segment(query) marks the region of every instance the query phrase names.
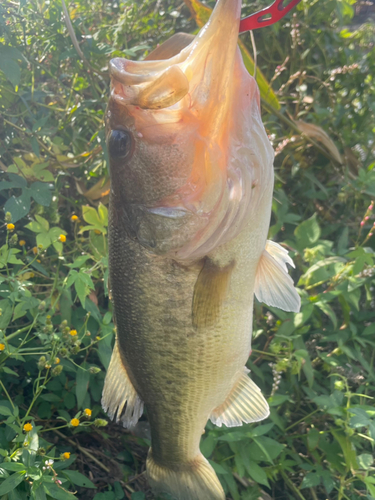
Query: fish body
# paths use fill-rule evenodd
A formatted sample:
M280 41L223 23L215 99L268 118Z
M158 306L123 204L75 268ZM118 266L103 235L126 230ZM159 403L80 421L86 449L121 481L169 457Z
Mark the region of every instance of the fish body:
M241 2L237 0L218 0L210 21L192 41L182 42L180 36L154 51L158 59L139 62L116 59L111 61L112 90L107 112L107 142L110 158L111 186L109 219L109 269L117 337L103 392L103 407L126 427L134 427L146 406L151 429L151 447L146 464L149 482L155 492L165 492L180 500L222 500L226 497L214 472L199 450L200 438L209 417L216 425L234 426L265 419L269 413L267 402L247 374L246 364L251 348L253 297L287 310L299 310L299 299L285 266L293 263L283 248L267 240L273 191L273 152L261 121L258 87L243 65L237 42Z

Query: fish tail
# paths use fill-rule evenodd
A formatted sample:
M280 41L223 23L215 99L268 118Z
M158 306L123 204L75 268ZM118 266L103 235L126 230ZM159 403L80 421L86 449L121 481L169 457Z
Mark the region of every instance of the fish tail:
M152 451L150 448L146 464L148 481L154 492L159 494L163 493L171 495L175 500L225 500L225 495L221 485L213 469L206 459L200 453L195 459L190 462L174 466L173 468L160 465L155 461L152 455Z

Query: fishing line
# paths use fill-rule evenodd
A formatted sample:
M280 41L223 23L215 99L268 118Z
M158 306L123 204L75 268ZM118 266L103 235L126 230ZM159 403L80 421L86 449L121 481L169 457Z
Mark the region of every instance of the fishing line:
M253 30L250 30L250 35L252 46L254 58L254 72L253 76L256 81L257 63L257 51L256 47L255 38L253 32Z

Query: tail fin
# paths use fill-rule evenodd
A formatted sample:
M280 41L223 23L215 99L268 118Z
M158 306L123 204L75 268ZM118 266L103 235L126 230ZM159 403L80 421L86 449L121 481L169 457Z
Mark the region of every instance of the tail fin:
M177 500L225 500L225 495L221 485L213 469L206 459L200 454L192 461L188 463L177 465L173 468L170 468L157 464L152 457L152 451L150 448L146 464L148 481L154 493L165 493L170 495Z

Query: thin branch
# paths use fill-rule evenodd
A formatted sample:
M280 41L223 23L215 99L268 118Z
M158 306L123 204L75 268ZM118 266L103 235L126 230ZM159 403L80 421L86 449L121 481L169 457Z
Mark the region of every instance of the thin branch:
M89 62L84 55L81 49L78 41L75 34L70 18L69 13L64 0L61 0L64 14L64 18L67 29L72 42L79 56L88 68L92 71L102 76L107 76L106 74L92 67Z

